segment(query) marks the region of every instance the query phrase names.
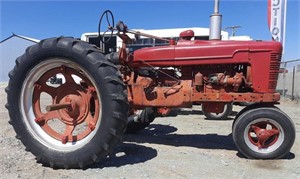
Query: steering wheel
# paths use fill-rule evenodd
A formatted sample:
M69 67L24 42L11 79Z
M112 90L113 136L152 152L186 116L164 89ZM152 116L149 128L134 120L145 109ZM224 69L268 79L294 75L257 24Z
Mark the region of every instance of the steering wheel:
M100 18L99 24L98 27L98 35L100 39L103 43L108 43L111 38L113 34L114 30L114 17L111 11L109 10L105 10L107 11L104 11ZM101 34L101 27L104 16L106 19L106 21L108 25L107 29L106 29L102 35ZM109 38L108 38L105 40L104 38L106 33L110 33Z

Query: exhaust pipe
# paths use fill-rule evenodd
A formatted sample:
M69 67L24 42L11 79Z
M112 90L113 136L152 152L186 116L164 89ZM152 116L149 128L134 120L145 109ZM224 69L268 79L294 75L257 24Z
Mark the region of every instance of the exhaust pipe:
M221 40L221 32L222 20L222 16L223 15L219 14L219 0L215 0L214 12L210 17L210 27L209 36L209 40Z

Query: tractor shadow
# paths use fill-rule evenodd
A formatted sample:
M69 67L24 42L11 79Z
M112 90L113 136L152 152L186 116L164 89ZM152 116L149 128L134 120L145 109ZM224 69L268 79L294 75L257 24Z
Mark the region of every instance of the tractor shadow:
M107 158L103 159L99 162L89 167L92 168L120 167L126 165L130 165L134 164L143 163L156 157L158 154L157 150L153 148L148 146L144 146L145 143L167 145L177 147L183 146L186 147L192 147L202 149L218 149L236 151L236 157L247 159L242 154L238 152L232 138L232 134L227 135L211 134L178 134L172 133L177 131L177 128L173 126L157 124L151 124L149 127L135 134L128 134L124 136L123 140L124 142L114 149L114 151ZM295 155L293 153L289 152L286 156L278 160L290 160L295 158ZM275 159L270 161L276 161Z
M112 153L104 159L97 163L93 164L90 168L99 168L116 167L120 167L122 166L143 163L156 157L157 155L157 150L150 147L148 147L141 145L129 143L121 143L120 145L116 147Z
M177 131L177 128L173 126L157 124L151 124L149 127L135 134L126 135L123 140L127 142L132 142L140 144L146 143L155 144L167 145L177 147L182 147L180 146L188 147L192 147L202 149L216 149L236 151L236 156L240 158L248 159L240 153L237 149L235 145L232 136L232 132L228 135L210 134L178 134L172 133ZM281 160L290 160L295 158L295 154L290 151L287 155L280 159L275 159L270 161ZM257 159L252 159L255 160Z
M214 134L208 134L204 135L198 134L187 135L177 134L172 133L177 131L177 128L172 126L157 124L152 124L147 128L135 134L128 134L124 136L123 140L124 142L114 149L114 151L107 158L103 159L99 162L89 167L92 168L99 168L116 167L120 167L126 165L130 165L134 164L143 163L156 157L158 153L156 149L143 145L144 143L157 144L168 145L176 147L181 146L185 146L206 149L217 149L236 150L235 146L232 140L231 134L227 136L225 136Z
M218 149L233 150L237 150L234 143L232 139L232 134L227 135L209 134L174 134L173 132L177 131L176 127L158 124L151 124L148 128L133 135L126 135L123 140L129 142L134 142L140 144L144 143L157 144L167 145L177 147L183 146L188 147L192 147L202 149Z

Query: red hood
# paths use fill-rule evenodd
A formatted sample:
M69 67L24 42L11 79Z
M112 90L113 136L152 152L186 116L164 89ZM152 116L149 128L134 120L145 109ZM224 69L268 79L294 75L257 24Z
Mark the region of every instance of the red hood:
M132 60L132 65L145 66L153 65L154 66L184 66L201 64L238 63L245 63L249 62L249 53L256 52L266 52L281 53L282 49L281 43L273 41L205 41L199 40L191 41L179 40L177 45L154 47L145 48L138 50L134 51L134 56Z

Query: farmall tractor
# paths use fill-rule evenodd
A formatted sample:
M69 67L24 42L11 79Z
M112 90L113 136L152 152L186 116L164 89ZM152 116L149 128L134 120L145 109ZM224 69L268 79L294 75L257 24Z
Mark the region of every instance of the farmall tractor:
M239 152L248 158L261 159L274 159L283 157L290 151L295 139L295 126L287 115L274 105L279 104L280 94L275 92L282 50L282 46L279 42L248 41L192 40L193 32L189 31L182 32L178 41L160 38L128 29L124 23L119 21L115 28L113 22L109 22L107 34L117 30L117 34L123 41L123 45L118 51L105 55L95 46L77 39L62 37L45 39L27 49L25 54L17 58L15 67L9 74L10 80L7 89L7 107L11 119L9 122L28 151L32 152L36 157L37 161L53 168L84 168L108 155L120 141L125 131L132 132L142 129L150 123L157 115L165 115L173 108L191 108L194 103L202 104L207 112L220 113L226 105L235 102L245 102L252 103L237 114L232 127L232 136ZM135 41L126 34L133 34L167 41L168 45L164 46L143 48L130 52L125 46ZM63 75L66 80L61 85L49 83L50 79L58 74ZM113 17L110 11L105 11L100 20L99 29L102 21L107 20Z

